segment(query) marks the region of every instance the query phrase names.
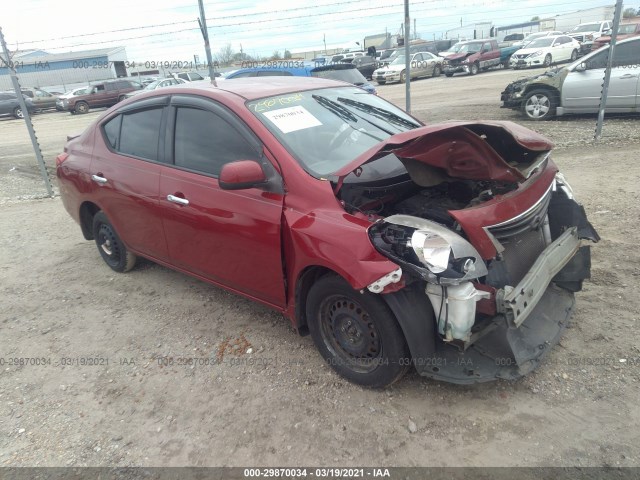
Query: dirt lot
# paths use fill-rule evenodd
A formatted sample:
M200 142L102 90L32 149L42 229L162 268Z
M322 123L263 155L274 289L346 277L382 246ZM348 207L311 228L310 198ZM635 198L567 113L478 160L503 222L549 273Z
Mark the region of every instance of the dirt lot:
M414 115L428 122L450 119L512 119L548 135L558 146L554 158L571 182L603 240L593 249L592 279L578 296L573 325L541 368L523 380L463 387L426 380L413 373L386 391L366 390L345 382L323 363L309 337L300 338L278 314L204 283L146 261L126 275L115 274L102 261L93 243L84 241L78 227L65 212L59 199L24 200L42 195L24 127L19 121L0 119L0 405L0 465L23 466L115 465L280 466L286 465L485 466L640 466L639 430L640 366L640 254L637 224L640 212L637 116L608 119L602 143L592 144L595 117L575 118L542 123L527 122L512 111L498 109L499 93L507 82L523 73L499 71L476 76L422 80L412 83ZM80 130L100 113L82 116L54 113L36 116L34 121L49 166L64 144L66 134ZM404 85L381 86L380 95L404 106ZM210 359L210 365L164 366L163 357ZM29 357L46 364L10 365L12 359Z

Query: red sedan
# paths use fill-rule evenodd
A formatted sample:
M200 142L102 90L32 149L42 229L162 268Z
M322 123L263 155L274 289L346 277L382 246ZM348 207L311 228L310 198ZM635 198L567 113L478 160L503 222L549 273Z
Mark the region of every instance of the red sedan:
M119 273L132 269L139 255L253 299L284 313L301 334L310 332L322 356L339 374L359 384L378 387L394 383L413 365L421 375L457 383L517 378L532 370L558 340L573 310L574 296L590 273L589 246L582 246L583 239L599 239L550 157L551 143L536 133L509 122L456 122L427 126L381 98L344 83L310 78L270 77L234 80L216 88L203 82L144 93L116 105L68 144L56 160L63 205L80 226L85 239L94 240L105 263Z

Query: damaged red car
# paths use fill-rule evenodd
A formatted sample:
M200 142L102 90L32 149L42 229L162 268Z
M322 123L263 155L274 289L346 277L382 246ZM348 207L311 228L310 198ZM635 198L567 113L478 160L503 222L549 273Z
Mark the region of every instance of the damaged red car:
M361 385L380 387L392 384L413 366L422 376L462 384L519 377L533 370L558 341L574 309L574 296L590 273L589 242L600 239L550 156L553 145L540 135L510 122L452 122L427 126L386 101L347 84L321 79L273 77L235 80L219 87L192 84L141 94L108 110L79 136L71 137L56 164L64 207L79 224L86 240L94 240L105 263L119 273L132 269L138 255L256 300L283 313L301 334L310 333L323 358L342 376Z

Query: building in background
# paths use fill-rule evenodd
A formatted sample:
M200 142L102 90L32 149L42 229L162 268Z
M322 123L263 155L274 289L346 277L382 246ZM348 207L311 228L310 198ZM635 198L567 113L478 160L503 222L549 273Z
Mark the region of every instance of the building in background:
M493 22L489 21L484 22L480 22L447 30L445 33L445 38L449 39L466 40L488 38L491 37L493 33Z
M540 20L540 31L558 30L565 32L580 24L585 23L603 21L613 21L614 15L615 5L611 5L581 10L575 12L553 16Z
M59 86L66 90L70 85L85 84L95 81L127 76L126 64L127 60L125 46L56 54L51 54L41 50L30 50L18 51L11 57L22 87L38 87ZM8 67L0 67L0 90L7 90L12 88Z

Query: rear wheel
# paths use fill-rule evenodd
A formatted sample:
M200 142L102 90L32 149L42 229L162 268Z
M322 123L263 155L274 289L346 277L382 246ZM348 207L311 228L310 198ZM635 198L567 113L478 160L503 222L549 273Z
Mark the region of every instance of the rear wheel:
M74 109L75 113L81 114L85 114L89 111L89 107L87 103L82 101L75 103L75 107Z
M385 85L386 83L386 81L377 81L377 84L380 85Z
M528 118L532 120L546 120L554 116L557 105L557 96L547 90L533 90L526 95L523 105L523 111Z
M410 362L409 353L404 336L396 320L384 302L379 296L367 291L363 293L356 291L342 278L334 275L327 275L319 279L312 287L307 298L306 314L310 331L315 344L326 362L339 374L352 382L369 387L385 387L400 379L408 370Z
M107 265L116 272L123 273L132 269L135 265L137 259L136 255L128 251L126 247L120 238L104 213L101 211L96 213L93 219L93 235L100 254Z
M405 83L406 81L406 72L404 71L402 71L400 75L400 83Z
M451 77L455 74L451 73L445 73L445 76L447 77Z
M552 62L552 58L551 54L547 54L545 57L543 65L544 67L548 67L550 66Z
M120 102L126 99L126 96L125 95L121 95L118 97L118 101Z
M574 62L578 57L578 52L575 48L572 52L570 59L571 62Z

